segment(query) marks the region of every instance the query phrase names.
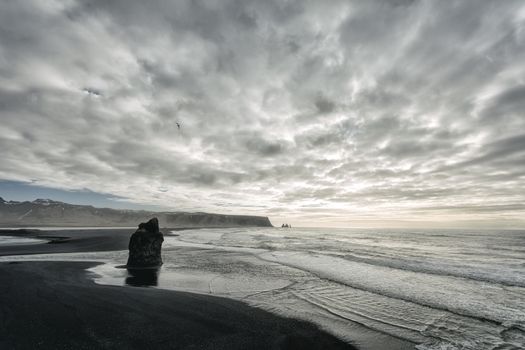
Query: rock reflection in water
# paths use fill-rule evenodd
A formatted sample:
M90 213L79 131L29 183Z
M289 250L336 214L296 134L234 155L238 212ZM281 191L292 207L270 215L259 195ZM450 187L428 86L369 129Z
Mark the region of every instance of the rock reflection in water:
M160 268L127 268L128 274L125 281L126 285L142 287L147 286L158 286L158 277L160 272Z

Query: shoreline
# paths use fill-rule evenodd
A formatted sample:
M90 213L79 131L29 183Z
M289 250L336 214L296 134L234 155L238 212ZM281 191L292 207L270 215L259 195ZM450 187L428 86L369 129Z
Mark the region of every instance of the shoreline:
M57 229L59 228L47 229L44 226L37 229L33 228L0 228L0 236L11 236L15 237L43 239L48 240L47 244L42 244L37 246L21 245L18 246L0 245L0 256L40 254L70 253L85 252L93 252L123 250L127 250L130 236L136 229L136 227L132 228L119 227L107 228L88 228L82 227ZM170 233L174 231L178 232L187 230L210 229L214 229L211 227L177 227L175 228L162 228L161 231L166 236L178 235ZM56 244L58 243L69 243L67 244Z
M90 277L88 269L97 266L99 262L12 261L0 263L0 313L3 317L0 323L0 348L19 349L39 348L46 349L86 348L93 349L124 348L133 349L152 347L162 349L194 348L205 349L322 349L329 348L354 350L353 346L321 330L311 323L282 317L231 299L214 296L143 287L99 285ZM0 246L0 256L110 251L127 249L131 229L71 230L8 231L0 229L0 235L26 237L67 238L63 244L50 243Z
M63 238L68 238L60 244L49 243L11 246L0 246L0 256L27 255L27 260L19 259L14 260L4 259L5 263L1 263L0 272L5 271L7 266L15 271L20 271L21 266L33 266L37 270L42 272L38 265L55 266L65 266L69 271L73 268L68 266L81 266L78 264L86 264L85 270L76 272L85 280L79 282L78 275L75 280L76 288L87 283L99 287L121 288L122 290L135 289L127 280L125 285L100 284L89 274L94 273L95 267L107 265L97 260L69 261L65 258L59 261L42 260L31 261L30 255L41 254L80 253L122 251L126 251L131 233L129 229L93 230L82 230L38 231L38 236L52 239ZM256 313L260 312L267 313L278 319L284 319L306 323L318 332L333 337L345 345L347 349L384 349L388 348L397 349L414 349L415 344L407 341L399 340L390 335L360 326L359 323L352 325L348 325L350 329L348 335L330 331L330 327L314 322L304 315L298 315L273 311L266 307L260 308L257 304L249 303L241 299L233 298L223 295L218 297L200 293L193 290L178 290L158 288L143 288L146 292L158 290L162 290L167 293L199 295L199 298L218 298L241 304L246 308ZM55 271L48 271L38 278L57 282L57 276L51 276ZM27 278L15 273L13 279L21 286L26 285ZM23 237L29 237L28 233L11 234L0 229L0 234ZM169 277L169 270L162 272L162 276ZM189 257L199 253L184 252ZM54 295L61 295L62 291L55 290ZM111 304L114 302L108 299L103 302ZM96 295L101 289L92 289ZM352 342L354 346L347 345ZM304 344L299 348L305 348Z

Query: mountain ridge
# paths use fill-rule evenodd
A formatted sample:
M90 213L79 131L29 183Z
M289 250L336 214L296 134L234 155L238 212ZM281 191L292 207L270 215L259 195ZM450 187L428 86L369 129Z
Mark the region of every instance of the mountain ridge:
M125 227L132 227L155 216L159 219L163 227L175 228L182 227L188 228L195 227L240 227L245 226L272 227L270 220L265 216L231 215L199 212L195 213L189 212L173 212L163 211L159 212L140 210L104 208L98 208L91 205L80 205L39 198L33 201L7 201L0 196L0 226L6 227L11 226L17 227L30 226L79 226L100 227L104 226Z

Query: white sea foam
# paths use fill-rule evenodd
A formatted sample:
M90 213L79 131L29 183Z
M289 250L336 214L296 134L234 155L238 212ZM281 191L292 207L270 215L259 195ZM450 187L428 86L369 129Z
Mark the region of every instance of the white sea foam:
M41 239L31 238L22 237L8 236L1 236L0 234L0 246L4 245L8 245L29 244L33 244L44 243L48 241L46 241Z
M425 231L421 232L317 229L303 230L255 229L239 230L188 231L178 239L188 246L190 242L218 249L265 249L260 253L252 253L262 260L298 269L318 278L295 284L290 288L279 291L280 297L258 295L259 306L278 309L275 305L288 303L291 298L300 299L319 311L309 311L311 320L322 324L326 322L311 315L322 312L419 343L421 349L523 349L525 341L525 231ZM339 335L345 331L336 327L331 330Z

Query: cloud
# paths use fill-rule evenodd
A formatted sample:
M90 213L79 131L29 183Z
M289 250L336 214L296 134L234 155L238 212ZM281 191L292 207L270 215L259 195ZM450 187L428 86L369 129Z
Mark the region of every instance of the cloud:
M525 177L522 130L525 130L523 75L525 71L525 8L521 2L464 1L460 3L391 0L357 1L152 1L69 1L3 2L0 6L0 146L2 150L0 180L29 181L52 188L83 189L125 198L133 202L176 209L271 215L313 225L323 216L343 226L363 220L380 220L388 213L400 220L476 220L481 212L494 222L518 222L523 215Z

